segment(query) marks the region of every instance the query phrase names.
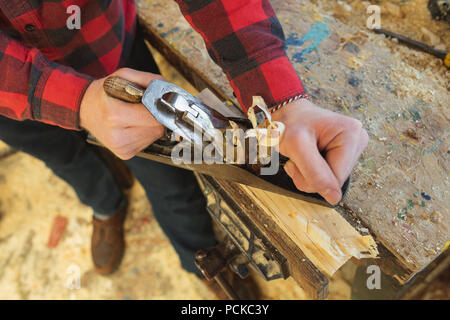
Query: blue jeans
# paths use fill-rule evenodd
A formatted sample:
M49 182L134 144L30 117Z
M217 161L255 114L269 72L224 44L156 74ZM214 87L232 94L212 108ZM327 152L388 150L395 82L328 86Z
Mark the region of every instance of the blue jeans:
M92 207L94 211L104 215L113 215L118 212L124 200L125 196L106 164L95 150L96 147L86 143L86 133L68 130L34 121L16 121L0 115L0 139L12 147L29 154L41 160L57 175L73 187L81 202ZM194 262L194 254L198 249L214 246L216 242L213 232L211 220L206 210L206 205L204 197L192 172L140 158L134 158L127 161L128 166L143 186L152 205L154 215L178 254L184 269L190 272L198 272ZM155 73L159 73L158 69L146 47L142 39L138 35L128 66L132 68Z

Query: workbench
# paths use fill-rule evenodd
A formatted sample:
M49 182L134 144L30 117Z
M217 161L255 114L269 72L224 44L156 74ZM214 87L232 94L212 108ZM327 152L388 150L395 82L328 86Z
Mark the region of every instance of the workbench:
M408 296L404 288L418 288L419 284L449 266L448 243L450 239L449 190L449 136L448 132L449 96L447 90L413 68L387 49L382 36L374 35L368 30L359 30L346 25L320 11L308 1L272 0L272 4L283 27L286 36L287 52L314 103L323 107L359 119L369 133L370 141L353 173L350 189L338 211L357 229L370 233L378 243L379 258L365 260L361 265L378 264L386 277L392 279L396 292L392 297ZM209 58L201 36L195 32L181 14L175 2L160 0L137 0L137 6L140 23L150 43L199 90L208 88L220 99L238 104L223 71ZM259 227L272 234L277 226L270 223L267 217L242 203L240 209L259 220ZM278 240L278 245L287 247L295 254L302 255L291 241L282 237ZM233 184L219 183L220 187L232 196ZM327 292L317 292L313 297L323 299ZM291 273L295 273L295 263L291 268Z

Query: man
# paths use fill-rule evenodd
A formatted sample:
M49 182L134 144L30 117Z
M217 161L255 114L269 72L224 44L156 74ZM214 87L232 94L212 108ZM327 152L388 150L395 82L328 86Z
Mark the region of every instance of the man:
M127 204L123 191L94 147L87 144L82 129L87 130L119 157L125 160L145 189L157 219L179 255L183 268L195 273L194 254L198 248L214 246L215 241L205 203L192 172L133 157L163 134L163 128L141 104L130 104L108 97L101 87L106 76L114 74L146 86L154 79L161 77L139 34L135 37L136 21L135 5L132 0L15 1L0 0L0 139L14 147L37 157L74 188L81 201L94 209L94 226L92 242L92 256L96 270L103 274L112 272L119 264L124 250L123 227ZM279 151L290 159L285 168L299 190L319 193L330 203L337 203L342 196L340 189L366 145L368 136L358 121L320 108L306 99L301 82L284 52L284 34L268 0L177 0L183 15L204 39L211 57L225 72L243 109L247 110L255 95L262 96L273 112L273 118L284 123L286 128ZM68 5L78 5L81 13L81 30L70 30L66 25Z

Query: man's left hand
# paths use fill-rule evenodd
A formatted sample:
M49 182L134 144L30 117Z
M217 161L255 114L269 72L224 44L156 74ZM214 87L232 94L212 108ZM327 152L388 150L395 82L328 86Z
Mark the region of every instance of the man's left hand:
M280 143L280 153L290 158L284 168L299 190L310 193L320 193L330 204L336 204L342 197L341 188L359 159L368 142L368 133L363 129L360 121L319 107L304 98L292 102L273 113L272 119L284 123L286 127L283 138Z

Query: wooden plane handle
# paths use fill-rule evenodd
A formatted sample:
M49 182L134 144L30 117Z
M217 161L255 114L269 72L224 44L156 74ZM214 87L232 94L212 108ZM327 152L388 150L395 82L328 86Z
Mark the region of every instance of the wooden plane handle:
M111 76L104 80L103 86L106 93L112 97L119 99L126 102L133 103L141 103L142 98L145 91L145 89L139 85L130 81L117 76Z

